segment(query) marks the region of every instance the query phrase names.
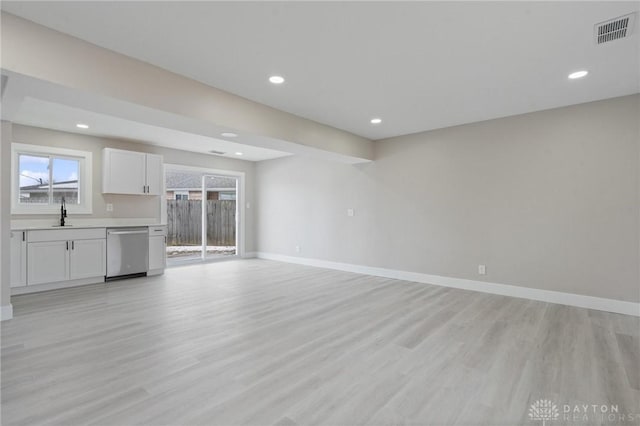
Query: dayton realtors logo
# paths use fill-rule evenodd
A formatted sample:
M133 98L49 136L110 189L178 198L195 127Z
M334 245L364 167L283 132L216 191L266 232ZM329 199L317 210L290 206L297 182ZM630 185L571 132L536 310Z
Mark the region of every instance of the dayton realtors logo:
M559 416L559 411L556 405L552 401L544 399L541 399L532 404L529 410L529 417L533 420L542 421L542 426L546 426L546 421L556 420Z
M573 404L575 405L564 404L562 408L562 416L564 421L569 422L577 422L588 423L596 422L600 424L610 423L615 424L633 424L637 425L640 420L640 415L636 413L621 411L618 405L598 404Z
M543 426L547 426L547 422L559 420L565 424L581 424L597 422L599 424L615 424L620 425L624 424L635 425L640 425L640 414L621 411L618 405L596 404L563 404L559 407L554 401L546 399L540 399L531 404L528 414L529 418L533 421L541 421Z

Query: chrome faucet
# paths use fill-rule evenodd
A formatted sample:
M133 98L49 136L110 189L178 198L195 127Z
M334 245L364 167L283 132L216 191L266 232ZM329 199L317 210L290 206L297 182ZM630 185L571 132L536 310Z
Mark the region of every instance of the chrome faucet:
M60 221L60 226L65 226L65 218L67 217L67 213L65 200L64 195L61 200L61 209L60 214L61 212Z

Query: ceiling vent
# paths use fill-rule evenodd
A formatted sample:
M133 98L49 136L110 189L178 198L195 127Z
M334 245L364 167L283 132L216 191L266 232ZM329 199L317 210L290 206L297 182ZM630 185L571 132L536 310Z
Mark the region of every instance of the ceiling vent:
M214 150L210 150L209 153L216 155L222 155L226 154L225 152Z
M596 44L601 44L628 37L631 35L633 28L635 17L635 13L625 15L620 17L596 24L594 28L594 32Z

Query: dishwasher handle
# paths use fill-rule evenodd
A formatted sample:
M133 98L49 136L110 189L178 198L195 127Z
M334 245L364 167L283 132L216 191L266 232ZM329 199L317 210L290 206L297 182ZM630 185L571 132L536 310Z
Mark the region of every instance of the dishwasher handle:
M148 234L148 230L139 230L133 231L108 231L107 234L110 235L120 235L139 234Z

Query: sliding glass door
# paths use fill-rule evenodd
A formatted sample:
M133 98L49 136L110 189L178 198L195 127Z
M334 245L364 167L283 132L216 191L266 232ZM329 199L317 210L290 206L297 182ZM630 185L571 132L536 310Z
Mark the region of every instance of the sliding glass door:
M238 219L237 208L238 178L233 176L214 175L187 169L167 168L165 174L167 225L168 225L167 250L168 263L173 265L190 261L213 260L237 255Z
M202 236L206 243L206 258L211 259L220 258L230 256L237 254L236 238L237 220L236 210L237 194L237 178L221 176L208 175L204 177L206 193L207 198L205 203L206 223L206 235Z

